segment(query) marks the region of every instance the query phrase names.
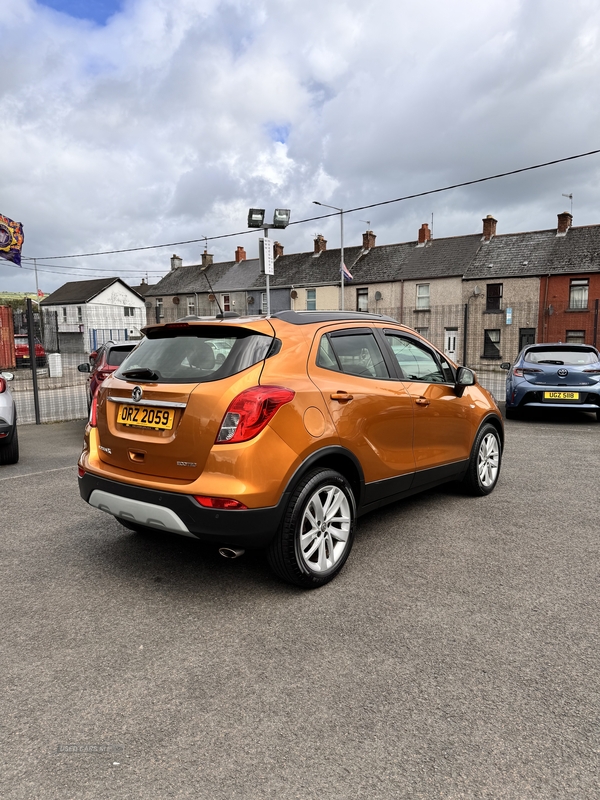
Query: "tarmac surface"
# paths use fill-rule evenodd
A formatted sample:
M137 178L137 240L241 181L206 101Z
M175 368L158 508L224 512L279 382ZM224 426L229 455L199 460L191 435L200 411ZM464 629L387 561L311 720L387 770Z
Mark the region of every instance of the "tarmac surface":
M230 561L192 540L158 534L140 537L79 500L76 467L84 422L20 426L21 462L0 468L2 548L0 562L2 800L104 800L190 798L201 800L325 800L410 798L540 800L600 797L599 606L598 598L600 426L590 414L542 415L507 422L505 458L498 488L487 498L472 499L447 486L362 517L352 555L338 578L318 591L304 592L278 582L258 552Z

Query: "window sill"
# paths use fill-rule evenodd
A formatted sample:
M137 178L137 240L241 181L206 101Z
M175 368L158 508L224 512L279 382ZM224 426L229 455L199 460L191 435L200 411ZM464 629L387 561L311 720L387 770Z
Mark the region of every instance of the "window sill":
M505 310L503 309L485 309L482 313L487 314L496 315L503 314Z
M481 355L479 360L501 360L503 356L499 355L493 355L495 356L487 355Z
M431 312L431 308L429 307L427 308L415 308L413 313L429 313Z
M587 308L565 308L564 311L566 313L589 313L590 309L586 307Z

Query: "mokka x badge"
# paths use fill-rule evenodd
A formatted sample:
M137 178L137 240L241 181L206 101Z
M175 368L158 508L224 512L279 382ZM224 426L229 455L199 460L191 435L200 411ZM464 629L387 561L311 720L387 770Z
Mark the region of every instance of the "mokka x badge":
M132 400L135 402L139 402L139 401L142 397L143 391L142 393L142 389L140 386L136 386L132 391Z

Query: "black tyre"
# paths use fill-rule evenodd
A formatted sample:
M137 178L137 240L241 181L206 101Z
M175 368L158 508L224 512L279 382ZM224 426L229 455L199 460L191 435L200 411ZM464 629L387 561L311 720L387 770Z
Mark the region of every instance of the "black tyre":
M318 588L331 580L341 570L349 555L355 534L356 504L351 486L341 474L331 469L318 469L306 475L296 488L291 498L279 531L267 551L269 563L276 574L286 582L304 588Z
M19 457L19 448L17 427L15 426L14 431L10 441L2 443L0 446L0 464L5 465L18 463Z
M495 487L500 473L502 450L500 436L496 428L492 424L488 423L482 426L477 435L473 446L467 472L462 482L464 489L470 494L477 496L489 495Z

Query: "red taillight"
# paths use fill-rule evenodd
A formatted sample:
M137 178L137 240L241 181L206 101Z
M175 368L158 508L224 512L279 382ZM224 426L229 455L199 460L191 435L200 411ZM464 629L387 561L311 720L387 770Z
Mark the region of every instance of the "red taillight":
M519 377L527 377L528 374L541 373L542 370L534 368L526 368L528 367L519 368L515 367L513 370L513 375Z
M598 374L600 374L600 369L587 369L582 371L585 373Z
M91 404L89 418L88 422L91 427L97 427L97 393L93 398Z
M85 470L80 466L78 466L78 476L79 478L83 478L85 474Z
M7 385L7 384L5 379L0 377L0 393L4 393L6 391Z
M242 510L247 509L247 506L236 500L227 498L203 496L194 496L198 503L204 507L216 509L231 510Z
M256 386L241 393L232 401L223 419L215 442L219 444L243 442L251 439L261 432L281 406L289 402L294 398L295 394L292 390L286 388L274 386Z

